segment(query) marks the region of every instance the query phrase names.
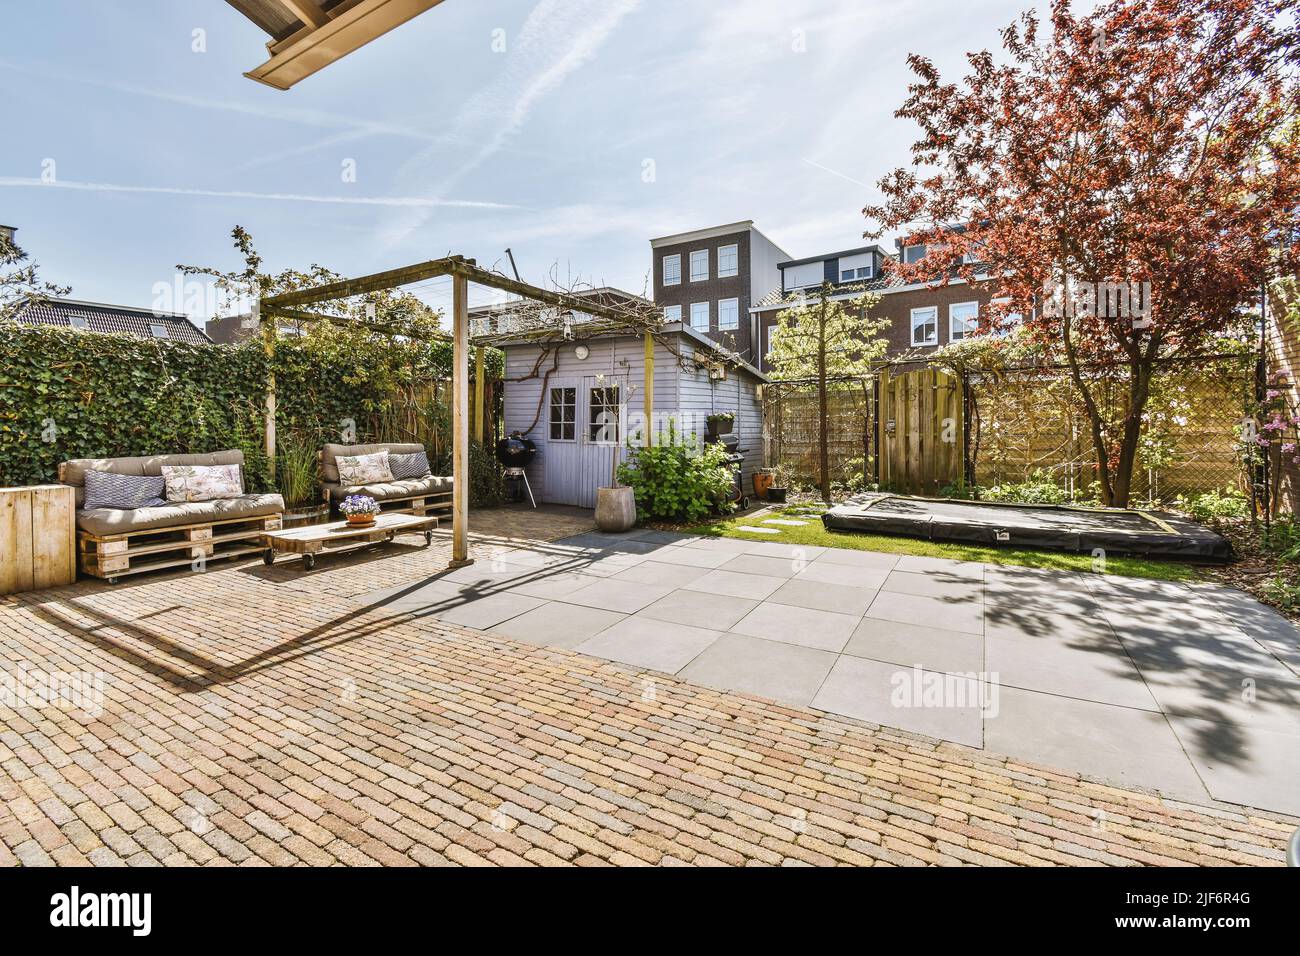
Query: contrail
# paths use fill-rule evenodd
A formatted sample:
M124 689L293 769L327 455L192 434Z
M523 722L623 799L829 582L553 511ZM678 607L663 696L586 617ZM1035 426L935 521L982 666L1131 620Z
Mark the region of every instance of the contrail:
M206 197L354 205L365 205L398 207L494 209L503 210L521 208L515 205L492 202L404 196L393 197L373 196L350 197L346 196L329 196L289 193L266 193L246 191L153 186L142 186L58 180L49 182L37 178L15 177L0 177L0 186L54 188L86 191L180 195Z

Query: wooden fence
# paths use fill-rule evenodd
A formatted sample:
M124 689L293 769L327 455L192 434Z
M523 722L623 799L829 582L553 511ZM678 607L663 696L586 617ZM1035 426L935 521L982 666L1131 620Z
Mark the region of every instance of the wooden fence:
M905 493L935 495L971 482L978 488L1021 482L1043 473L1072 497L1085 498L1094 492L1095 464L1087 423L1070 380L1059 370L1023 370L960 380L937 369L927 368L896 375L885 369L877 378L835 383L829 395L829 454L833 481L845 486L866 483ZM1133 500L1157 502L1227 487L1243 487L1238 431L1251 395L1253 370L1247 358L1163 367L1154 379L1138 464L1134 471ZM784 466L804 486L815 486L818 476L818 403L816 389L805 383L768 385L764 398L765 463ZM1099 402L1105 409L1121 408L1126 385L1121 373L1112 373L1093 382Z

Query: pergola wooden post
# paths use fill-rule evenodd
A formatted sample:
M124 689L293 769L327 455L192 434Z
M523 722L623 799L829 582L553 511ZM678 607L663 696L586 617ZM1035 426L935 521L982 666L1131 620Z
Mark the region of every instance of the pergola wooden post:
M469 483L468 373L469 342L468 329L468 280L465 275L456 272L453 277L453 532L452 567L461 567L473 563L468 556L467 541Z
M453 350L452 423L453 492L452 497L452 568L473 563L468 554L468 524L470 473L470 421L469 364L471 343L478 347L475 359L476 386L475 391L476 432L480 441L486 441L485 368L483 345L511 338L511 333L481 334L473 344L469 333L468 286L470 281L542 303L559 313L580 312L589 318L586 327L591 335L616 329L645 336L647 367L645 407L648 421L653 407L653 370L654 332L663 325L661 312L648 304L644 315L632 315L577 295L543 289L481 268L464 256L451 256L357 278L341 280L260 299L259 310L268 358L273 357L279 320L356 325L391 334L410 334L399 323L365 322L327 313L304 311L303 307L395 288L440 276L451 275L453 296L452 333ZM268 370L266 439L273 468L275 440L275 376ZM559 326L537 329L539 343L563 340Z

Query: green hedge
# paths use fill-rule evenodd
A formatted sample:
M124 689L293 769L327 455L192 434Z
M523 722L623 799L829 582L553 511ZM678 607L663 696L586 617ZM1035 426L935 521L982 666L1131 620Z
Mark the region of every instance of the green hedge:
M58 463L73 458L204 452L239 447L246 455L247 483L252 490L269 490L266 462L262 450L267 358L260 342L220 346L146 340L53 327L32 327L0 323L0 485L22 485L56 480ZM301 339L280 339L275 356L278 432L316 437L337 435L344 419L356 421L358 442L377 438L370 431L396 386L450 375L450 346L444 341L421 343L327 330ZM494 353L491 366L500 366L500 353Z

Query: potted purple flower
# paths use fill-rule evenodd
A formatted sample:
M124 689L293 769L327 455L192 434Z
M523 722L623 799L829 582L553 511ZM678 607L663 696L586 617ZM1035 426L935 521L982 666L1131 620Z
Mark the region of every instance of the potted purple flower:
M339 511L346 517L348 524L361 526L373 524L380 510L379 505L375 498L365 495L347 495L339 505Z

